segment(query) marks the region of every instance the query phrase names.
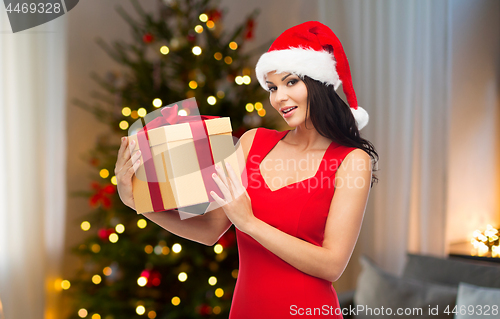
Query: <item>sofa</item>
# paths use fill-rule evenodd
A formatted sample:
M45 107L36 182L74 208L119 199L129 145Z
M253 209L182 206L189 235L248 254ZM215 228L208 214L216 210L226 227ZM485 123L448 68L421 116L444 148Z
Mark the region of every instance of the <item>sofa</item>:
M360 260L362 268L355 290L339 293L338 296L344 319L379 318L430 318L434 319L447 318L461 319L472 318L500 318L500 263L470 260L455 257L441 258L429 255L420 255L408 253L402 276L395 276L378 267L367 255L361 255Z

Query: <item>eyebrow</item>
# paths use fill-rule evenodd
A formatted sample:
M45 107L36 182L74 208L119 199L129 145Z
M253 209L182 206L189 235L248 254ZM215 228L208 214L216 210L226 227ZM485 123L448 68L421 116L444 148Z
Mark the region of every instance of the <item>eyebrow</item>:
M280 80L283 81L288 77L293 74L291 73L289 73L289 74L285 76ZM274 84L274 83L270 81L266 81L266 83Z

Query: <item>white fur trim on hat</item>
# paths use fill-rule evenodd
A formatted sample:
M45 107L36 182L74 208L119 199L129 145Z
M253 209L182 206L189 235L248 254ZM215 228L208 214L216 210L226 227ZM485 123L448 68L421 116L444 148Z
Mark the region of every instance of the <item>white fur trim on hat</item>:
M329 85L334 85L335 91L340 86L341 81L336 70L336 62L331 54L327 51L317 51L313 49L298 47L300 48L292 48L284 50L277 50L264 53L260 58L256 66L256 76L261 86L266 90L268 90L265 77L268 72L274 71L278 74L284 72L290 72L300 76L306 75L314 79Z
M357 110L351 107L351 110L355 119L357 123L358 130L360 130L367 125L368 121L369 121L369 117L368 113L364 109L359 106L358 105Z

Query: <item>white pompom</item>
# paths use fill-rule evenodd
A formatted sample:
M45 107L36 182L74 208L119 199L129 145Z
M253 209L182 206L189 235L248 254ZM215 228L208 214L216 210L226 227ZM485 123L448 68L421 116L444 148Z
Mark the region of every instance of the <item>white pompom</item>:
M358 130L360 130L367 125L368 121L369 121L369 117L368 113L364 109L359 106L358 105L357 110L351 107L351 110L356 121L357 122Z

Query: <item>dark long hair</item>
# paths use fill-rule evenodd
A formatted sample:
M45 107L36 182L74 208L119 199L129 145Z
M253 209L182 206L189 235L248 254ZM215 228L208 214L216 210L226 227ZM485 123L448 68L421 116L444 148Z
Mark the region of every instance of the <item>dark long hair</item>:
M326 85L307 76L303 76L302 79L306 86L308 93L308 109L310 106L310 118L313 125L320 135L330 139L339 144L349 147L359 148L365 151L372 159L372 172L376 171L376 167L379 157L372 143L365 139L361 138L355 119L349 107L337 94L332 85ZM374 182L378 182L378 178L373 173L370 187L373 187Z

